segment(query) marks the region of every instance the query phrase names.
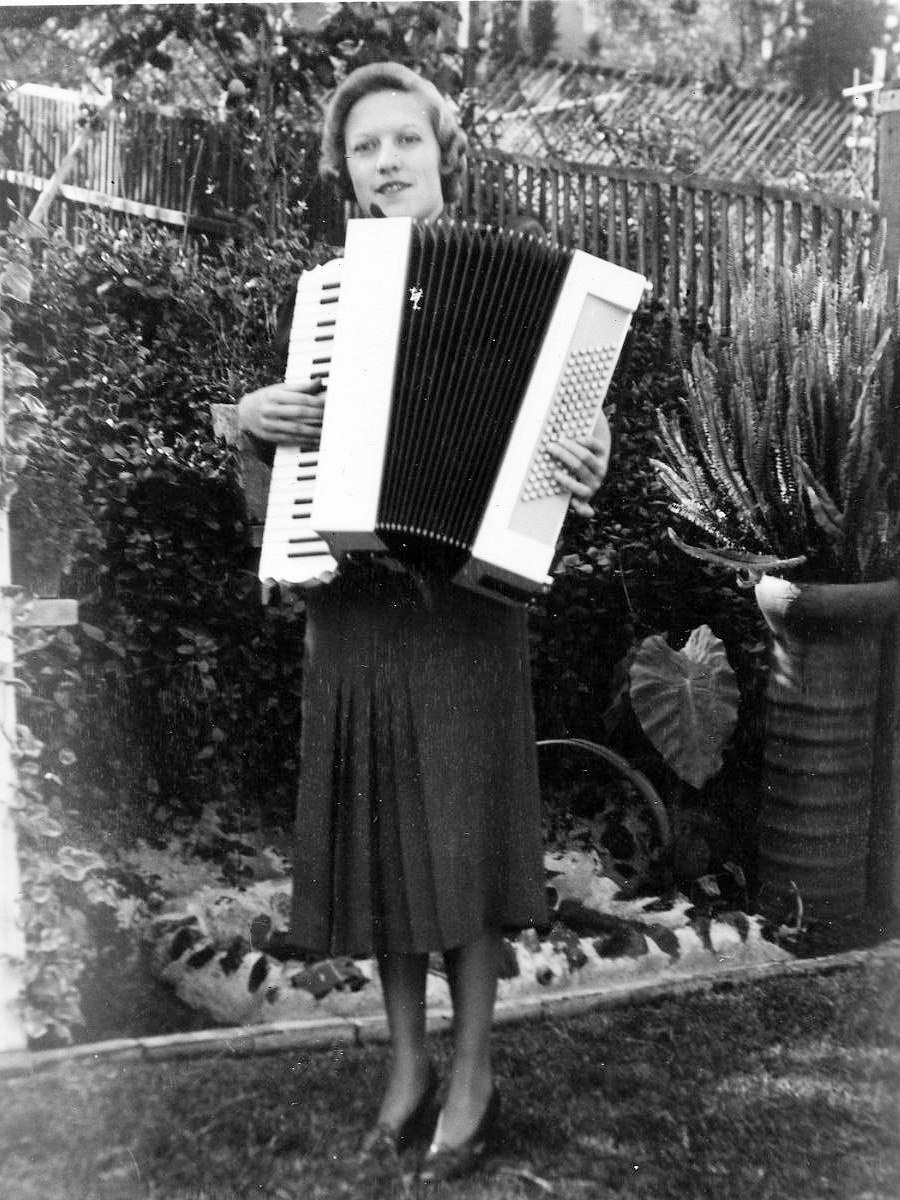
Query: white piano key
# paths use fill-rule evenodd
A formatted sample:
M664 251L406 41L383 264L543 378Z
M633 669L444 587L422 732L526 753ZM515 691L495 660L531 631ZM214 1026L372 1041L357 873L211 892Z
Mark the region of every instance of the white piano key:
M308 451L295 446L278 446L273 464L259 569L260 579L274 579L286 583L306 583L334 571L337 565L325 542L311 525L310 516L319 463L319 450ZM304 273L298 285L284 381L302 383L311 378L327 379L331 361L330 354L339 290L341 260L336 259Z

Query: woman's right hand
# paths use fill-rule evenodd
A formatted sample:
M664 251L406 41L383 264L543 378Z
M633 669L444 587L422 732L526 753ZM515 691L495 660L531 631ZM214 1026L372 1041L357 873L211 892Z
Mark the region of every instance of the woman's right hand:
M316 449L320 439L325 397L319 381L311 381L302 385L282 383L266 386L244 395L238 403L238 417L240 429L264 441L279 444L300 444L306 449Z

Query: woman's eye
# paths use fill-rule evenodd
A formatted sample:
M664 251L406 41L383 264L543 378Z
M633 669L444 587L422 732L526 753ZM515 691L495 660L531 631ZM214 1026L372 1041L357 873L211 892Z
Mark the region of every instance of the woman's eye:
M370 140L366 140L352 144L352 153L358 155L371 153L374 148L374 142Z
M402 134L400 140L403 144L412 144L417 143L421 140L420 135L413 133Z

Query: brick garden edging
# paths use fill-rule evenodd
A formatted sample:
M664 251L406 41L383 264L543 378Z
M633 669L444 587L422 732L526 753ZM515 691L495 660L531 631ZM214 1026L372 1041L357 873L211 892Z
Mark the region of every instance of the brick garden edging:
M368 1016L351 1018L326 1018L242 1027L219 1028L172 1035L119 1039L46 1051L14 1051L0 1054L0 1077L18 1076L70 1064L167 1061L229 1055L238 1058L299 1048L316 1048L342 1043L361 1045L388 1040L387 1024L383 1017ZM900 938L877 947L815 958L762 963L690 974L671 973L664 982L652 977L544 995L536 994L498 1002L495 1019L497 1025L545 1017L566 1017L705 992L714 993L779 978L803 978L855 969L877 960L900 958ZM430 1012L428 1022L430 1033L447 1033L452 1025L449 1011Z

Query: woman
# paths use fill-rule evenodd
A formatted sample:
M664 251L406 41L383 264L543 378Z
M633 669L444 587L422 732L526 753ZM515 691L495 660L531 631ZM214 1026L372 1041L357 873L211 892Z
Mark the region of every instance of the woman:
M431 579L349 563L331 583L309 594L291 941L321 954L377 955L392 1044L391 1068L376 1120L363 1142L363 1159L389 1163L417 1134L434 1137L421 1169L422 1179L445 1179L468 1172L483 1154L500 1103L491 1070L490 1035L503 931L545 922L538 787L524 611ZM466 142L447 103L432 85L402 66L382 63L358 69L339 87L325 120L321 169L369 215L435 220L458 194ZM249 394L240 401L241 427L263 441L316 445L324 403L312 384L300 388L279 384ZM454 1009L454 1054L438 1116L436 1076L426 1046L425 995L429 952L443 952ZM558 445L559 480L572 494L572 506L585 515L607 469L608 431L604 421L593 436Z

